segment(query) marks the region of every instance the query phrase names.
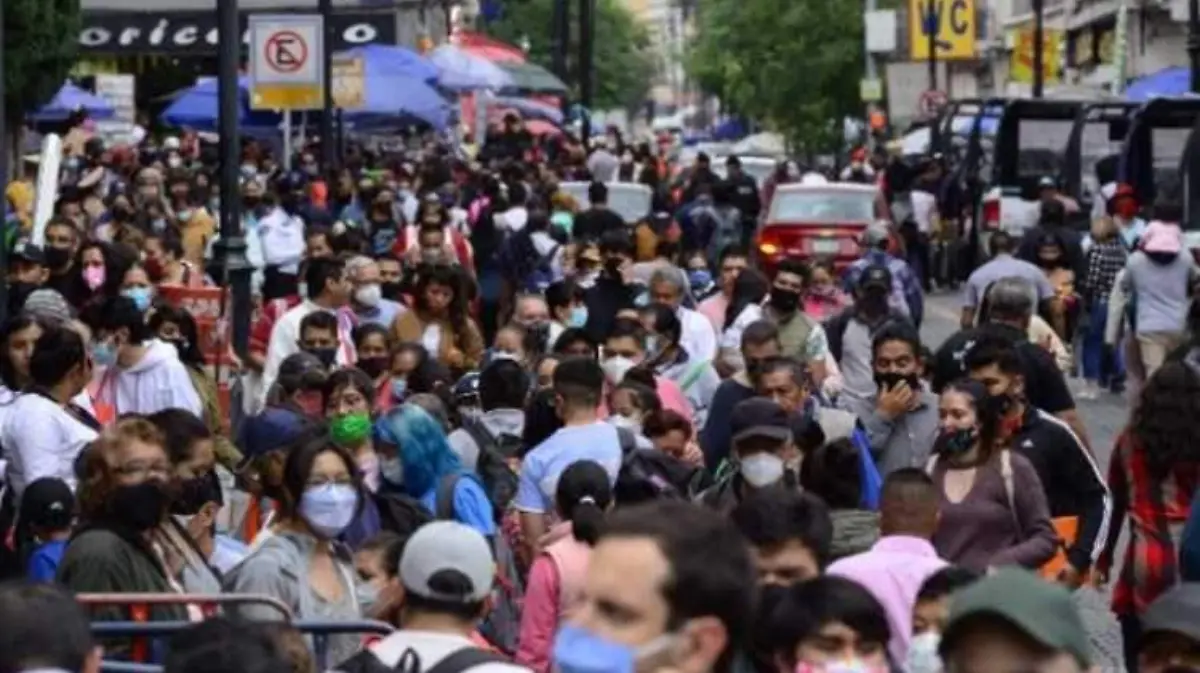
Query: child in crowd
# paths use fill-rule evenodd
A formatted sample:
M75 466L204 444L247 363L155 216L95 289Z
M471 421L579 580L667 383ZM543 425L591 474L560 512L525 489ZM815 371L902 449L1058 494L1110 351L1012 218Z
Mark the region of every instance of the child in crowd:
M27 577L33 582L53 582L70 536L75 516L75 500L69 486L60 478L44 477L33 482L23 492L19 510L20 520L32 539L32 550L27 565Z

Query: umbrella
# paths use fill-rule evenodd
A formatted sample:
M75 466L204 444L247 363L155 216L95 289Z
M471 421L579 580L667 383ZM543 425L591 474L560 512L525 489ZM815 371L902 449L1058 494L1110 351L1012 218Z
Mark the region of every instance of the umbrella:
M503 69L486 58L459 47L449 44L440 46L431 52L429 59L439 71L438 84L444 89L452 91L466 91L480 89L489 89L498 90L512 85L512 79Z
M525 128L531 135L539 137L544 136L557 136L562 134L562 130L558 127L548 122L539 120L532 120L525 123Z
M556 126L561 126L563 122L563 116L559 107L545 102L525 98L501 96L490 100L488 105L503 109L505 108L515 110L527 119L534 119L548 122Z
M1133 80L1125 90L1125 98L1130 101L1142 102L1157 97L1169 97L1186 95L1191 92L1189 68L1184 67L1170 67Z
M338 52L338 56L363 59L364 69L381 76L402 76L434 83L439 78L440 70L431 60L403 47L372 44L358 47L342 52Z
M344 109L344 119L359 127L394 122L401 117L409 117L428 124L438 130L445 128L449 121L450 105L426 79L402 74L394 67L395 63L384 58L365 57L363 61L363 105L353 109ZM430 63L430 70L436 78L436 68Z
M785 154L785 144L783 138L779 134L768 132L762 132L747 137L735 144L731 150L733 154L746 155L780 156Z
M201 79L195 86L180 93L162 113L159 118L167 125L192 128L197 130L216 131L219 117L219 109L218 84L216 78ZM248 78L243 76L238 79L239 97L239 126L258 128L277 128L281 118L279 114L269 111L251 110L249 105Z
M542 67L531 63L525 63L506 62L498 64L509 76L513 82L506 90L528 93L563 94L567 93L567 87L559 78Z
M115 114L115 108L104 98L83 89L67 81L48 103L30 116L34 121L45 122L62 121L78 110L85 110L90 118L97 120L111 119Z

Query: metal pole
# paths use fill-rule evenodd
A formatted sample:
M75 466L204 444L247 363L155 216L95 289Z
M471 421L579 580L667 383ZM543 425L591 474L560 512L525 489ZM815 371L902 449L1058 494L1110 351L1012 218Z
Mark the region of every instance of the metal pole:
M286 171L290 171L293 165L293 155L294 149L292 135L293 137L292 110L285 110L283 113L283 166ZM328 143L331 137L322 135L322 143Z
M0 239L0 274L0 321L7 320L8 300L8 285L7 281L8 265L8 255L7 222L3 222L4 234ZM6 115L0 109L0 150L0 181L0 185L7 185L9 180L9 160L10 154L18 154L15 147L9 147L9 134L6 124ZM4 2L0 0L0 101L5 100L4 71L3 55L5 47L5 37L3 13ZM18 158L18 165L12 168L17 176L21 174L22 167Z
M1200 0L1189 0L1188 8L1189 12L1189 26L1187 46L1190 61L1191 81L1191 92L1200 93Z
M551 55L551 63L554 74L564 81L568 83L567 62L567 56L569 52L570 34L570 0L553 0L553 10L551 32L552 36ZM567 97L563 97L563 110L567 109Z
M939 31L940 23L940 17L937 10L932 2L929 3L927 18L928 42L928 60L929 90L934 91L938 90L937 56L937 35Z
M232 294L232 323L233 345L236 352L244 358L248 348L251 303L250 284L252 269L246 256L246 246L241 223L240 174L240 140L238 124L239 107L238 77L241 58L241 33L237 0L218 0L217 8L220 43L218 56L220 189L220 237L214 246L217 259L222 261L223 286L226 295ZM222 316L224 316L227 301L222 301Z
M581 128L582 141L585 149L590 148L591 129L590 114L593 104L593 87L594 71L593 60L595 0L581 0L581 8L579 22L580 45L579 50L580 101L587 114L583 116Z
M867 34L864 26L864 56L866 79L875 82L878 78L877 67L871 51L867 42ZM874 134L870 127L872 112L872 104L863 100L865 111L864 117L867 121L867 130L865 136L866 144L869 150L873 152L875 147ZM866 0L865 5L865 13L868 14L877 10L877 0Z
M334 141L334 117L332 63L335 36L332 19L332 0L319 0L318 10L323 19L324 41L324 51L321 63L325 85L324 89L322 114L320 130L322 153L322 172L332 180L336 166L336 145Z
M1033 89L1032 94L1034 98L1042 98L1044 88L1044 29L1043 0L1033 0L1032 5L1034 15L1033 54Z

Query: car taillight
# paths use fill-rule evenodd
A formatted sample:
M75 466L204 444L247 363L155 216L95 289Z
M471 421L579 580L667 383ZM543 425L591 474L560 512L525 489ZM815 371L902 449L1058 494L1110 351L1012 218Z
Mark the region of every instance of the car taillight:
M982 205L982 226L984 230L993 231L999 229L1000 225L1000 200L996 200L984 201Z
M765 256L772 257L780 255L785 251L780 236L769 229L764 229L760 234L758 244L758 249L761 254Z

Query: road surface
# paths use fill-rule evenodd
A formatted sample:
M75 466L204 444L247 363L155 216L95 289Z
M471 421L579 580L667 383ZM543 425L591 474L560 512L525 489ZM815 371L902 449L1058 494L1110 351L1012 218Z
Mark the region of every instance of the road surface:
M1105 673L1124 671L1122 652L1122 641L1118 624L1109 609L1109 592L1082 588L1078 593L1078 602L1092 641L1097 664ZM1102 470L1106 475L1115 439L1128 418L1128 404L1123 396L1107 394L1094 401L1077 401L1078 407L1084 420L1091 444ZM934 350L947 338L958 330L958 318L961 306L958 293L939 292L927 297L924 323L921 330L923 343Z

